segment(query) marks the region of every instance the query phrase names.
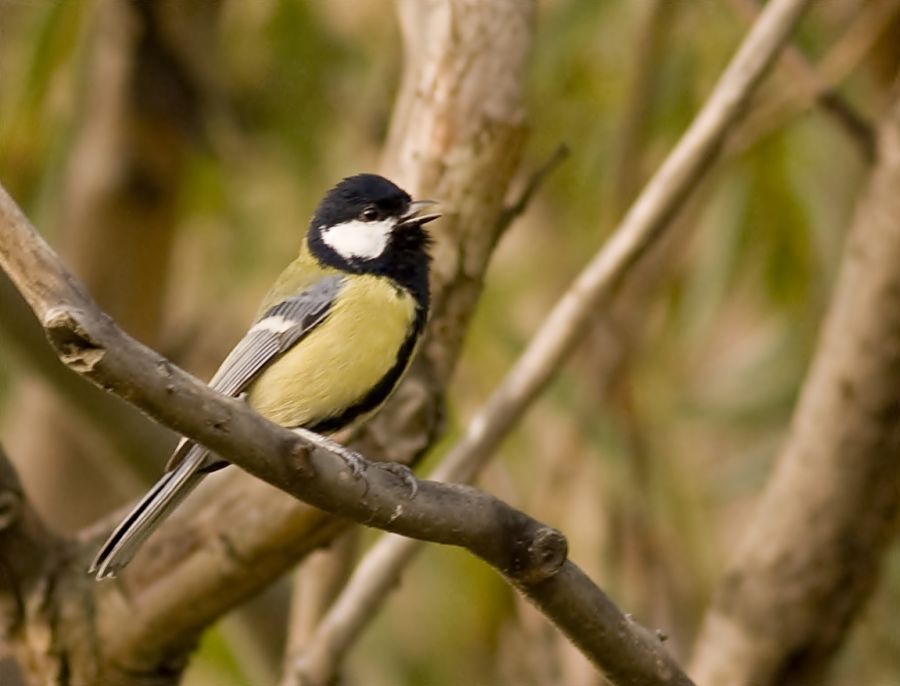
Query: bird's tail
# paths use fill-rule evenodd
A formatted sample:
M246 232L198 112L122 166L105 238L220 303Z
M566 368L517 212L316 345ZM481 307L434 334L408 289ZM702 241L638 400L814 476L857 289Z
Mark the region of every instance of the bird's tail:
M183 459L173 469L164 475L128 514L116 528L98 552L89 570L98 580L115 576L131 559L146 539L171 512L197 485L205 475L202 469L206 466L208 454L204 448L193 444Z

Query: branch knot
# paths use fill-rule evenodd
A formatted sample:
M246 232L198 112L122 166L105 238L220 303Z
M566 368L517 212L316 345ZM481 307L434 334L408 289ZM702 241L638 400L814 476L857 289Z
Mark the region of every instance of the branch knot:
M568 549L566 538L559 530L549 527L543 527L538 530L525 550L525 554L520 571L515 575L518 582L529 585L542 582L556 575L566 562Z
M70 368L81 374L90 374L102 360L107 351L87 330L80 321L82 313L80 310L65 306L58 306L47 310L42 323L50 342L57 351L61 360Z

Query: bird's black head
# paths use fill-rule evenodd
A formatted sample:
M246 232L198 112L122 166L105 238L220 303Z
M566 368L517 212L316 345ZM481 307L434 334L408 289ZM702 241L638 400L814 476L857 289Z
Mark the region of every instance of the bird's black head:
M319 205L312 219L312 225L329 227L357 220L367 223L390 217L399 217L406 211L412 199L406 192L385 178L374 174L360 174L344 179L327 193Z
M311 253L322 263L348 272L383 274L406 286L416 271L415 279L421 281L421 272L427 277L429 239L423 228L424 224L437 218L437 214L420 215L423 207L433 203L412 200L410 195L388 180L375 174L360 174L345 179L327 193L312 218L307 239Z

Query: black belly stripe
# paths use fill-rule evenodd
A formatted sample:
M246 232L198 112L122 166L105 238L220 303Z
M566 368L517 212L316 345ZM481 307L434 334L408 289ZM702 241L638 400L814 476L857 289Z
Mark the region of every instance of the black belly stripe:
M336 415L310 423L305 428L320 433L334 432L350 424L353 420L378 408L389 396L407 368L426 323L430 302L428 275L429 256L427 250L430 240L420 225L403 230L395 235L384 255L376 261L347 261L323 243L320 233L314 232L310 234L309 243L311 251L322 264L352 273L365 273L388 278L401 290L411 295L416 304L416 314L409 334L400 347L394 364L381 380L360 399Z
M309 430L319 433L329 433L334 432L350 424L355 419L376 409L385 402L399 381L409 364L415 347L424 327L426 319L426 312L417 306L416 314L410 334L406 338L398 351L396 360L393 366L371 390L357 402L349 406L339 414L319 421L305 427Z

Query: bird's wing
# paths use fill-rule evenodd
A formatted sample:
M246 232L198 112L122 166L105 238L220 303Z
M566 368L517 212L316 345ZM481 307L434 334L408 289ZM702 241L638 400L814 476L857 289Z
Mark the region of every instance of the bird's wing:
M312 331L325 319L342 285L343 277L336 275L329 275L321 278L299 294L282 300L265 310L225 359L209 383L210 387L226 395L236 396L243 392L266 367ZM193 449L206 450L184 437L168 461L166 469L170 471L178 466ZM224 464L210 454L204 462L204 470L216 469Z
M325 319L341 287L343 277L336 275L321 278L301 293L278 302L263 313L225 359L209 383L210 387L224 394L235 396L243 392L265 367L307 335Z

